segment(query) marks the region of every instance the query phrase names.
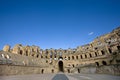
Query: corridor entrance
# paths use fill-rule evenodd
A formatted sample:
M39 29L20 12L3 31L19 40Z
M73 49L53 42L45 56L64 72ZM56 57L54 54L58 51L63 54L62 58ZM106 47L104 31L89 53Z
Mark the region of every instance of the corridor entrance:
M59 72L64 72L63 65L63 61L59 61L58 64Z

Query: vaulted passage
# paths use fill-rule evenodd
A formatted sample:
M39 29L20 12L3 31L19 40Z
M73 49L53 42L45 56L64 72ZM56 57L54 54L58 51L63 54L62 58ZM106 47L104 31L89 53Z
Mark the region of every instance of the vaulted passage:
M58 64L59 70L60 72L64 72L63 66L63 62L61 61L59 61Z

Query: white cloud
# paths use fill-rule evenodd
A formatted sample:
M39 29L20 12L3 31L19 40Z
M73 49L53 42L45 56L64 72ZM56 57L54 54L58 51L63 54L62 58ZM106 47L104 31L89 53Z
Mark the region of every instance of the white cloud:
M91 32L87 35L93 35L94 33L95 32Z

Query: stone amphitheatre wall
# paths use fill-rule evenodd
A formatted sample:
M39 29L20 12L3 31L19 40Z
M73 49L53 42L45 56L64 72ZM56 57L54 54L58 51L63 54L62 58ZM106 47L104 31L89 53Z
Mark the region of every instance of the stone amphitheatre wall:
M70 49L52 49L54 48L44 50L39 47L34 45L32 46L24 46L20 44L15 45L11 50L11 47L9 45L5 45L2 51L0 51L0 75L24 74L43 73L56 73L61 71L65 73L98 73L105 74L120 75L120 27L118 27L111 32L109 33L96 38L94 41L88 44L82 46L78 46L78 47L74 49L68 48Z

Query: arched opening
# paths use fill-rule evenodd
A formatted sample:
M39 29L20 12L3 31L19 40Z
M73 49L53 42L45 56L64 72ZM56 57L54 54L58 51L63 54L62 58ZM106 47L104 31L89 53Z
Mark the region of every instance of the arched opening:
M95 62L97 67L98 65L99 67L99 63L97 62Z
M34 57L34 54L31 55Z
M23 51L21 49L20 52L21 56L23 53Z
M71 66L75 67L74 64Z
M44 69L42 69L41 73L43 74L44 73Z
M64 58L66 59L66 55Z
M48 60L46 60L46 63L48 63Z
M77 61L78 60L78 56L76 56Z
M78 69L78 73L80 73L80 69Z
M120 46L117 46L117 49L120 50Z
M28 51L26 51L26 56L28 56Z
M87 58L87 55L85 53L85 58Z
M45 58L48 58L46 54Z
M73 61L74 60L74 56L72 56Z
M97 58L97 53L95 51L95 55Z
M41 57L42 58L43 58L42 54Z
M68 69L68 73L70 73L70 69Z
M54 69L52 69L52 73L54 73Z
M103 66L104 65L106 65L108 64L104 61L102 61Z
M51 53L50 58L52 58L52 54Z
M83 58L81 54L81 60Z
M91 53L90 55L89 53L91 59L92 56Z
M70 57L68 57L68 60L70 60Z
M58 64L59 70L60 72L64 72L63 66L63 62L61 61L59 61Z
M39 55L38 53L36 57L37 57L38 59Z
M112 51L109 47L108 51L109 49L109 53L112 53Z
M105 52L103 51L101 51L102 55L105 55Z
M70 64L67 65L70 66Z

